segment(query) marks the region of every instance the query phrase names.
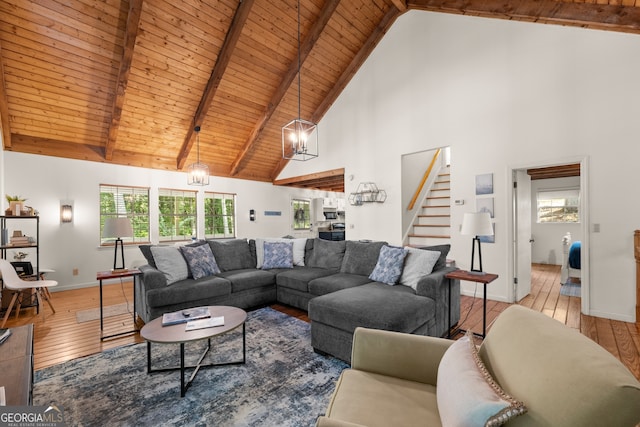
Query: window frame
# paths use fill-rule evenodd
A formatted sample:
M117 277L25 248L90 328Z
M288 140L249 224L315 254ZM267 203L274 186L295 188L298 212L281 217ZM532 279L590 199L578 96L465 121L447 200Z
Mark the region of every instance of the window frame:
M291 221L293 231L311 231L312 221L311 217L312 209L312 200L305 198L295 198L295 197L291 199ZM302 219L299 218L299 213L300 205L303 205L302 209L303 215Z
M565 188L539 189L536 194L536 223L541 224L579 224L581 221L580 200L581 196L579 187L563 187ZM575 221L569 218L575 215Z
M236 193L229 193L205 191L204 196L204 237L210 239L217 239L236 238L237 234L237 197ZM222 218L224 231L221 233L215 233L216 228L215 223L217 218ZM215 200L223 200L222 207L222 211L219 215L215 213ZM223 201L232 201L231 213L227 212L228 204ZM213 211L210 210L209 201L213 201ZM208 225L210 219L213 224L211 230ZM232 229L231 232L227 232L229 225ZM214 231L212 234L207 231Z
M150 187L144 187L125 185L99 184L99 206L100 246L114 246L114 238L105 238L102 236L105 220L112 217L125 216L131 219L134 236L122 238L124 244L134 244L149 243L151 239L150 234L151 227L150 222ZM123 200L125 211L119 210L117 201L114 212L105 212L104 207L103 194L113 194L116 199L119 196L125 197L128 195L134 197L146 197L146 211L134 209L127 209L127 201ZM134 201L134 208L139 203ZM133 207L129 204L129 208Z
M159 242L176 242L187 241L197 236L198 224L197 205L198 207L197 196L198 192L193 190L189 190L166 188L159 188L157 205L158 211L158 222L157 226ZM168 197L173 198L173 206L172 213L163 213L162 207L163 199ZM172 232L170 236L163 234L163 228L169 228L164 226L163 217L173 217L173 225L171 228ZM178 227L184 227L178 222L190 220L192 224L191 229L189 234L178 234ZM190 207L185 205L185 200L180 201L179 198L186 199L193 199L192 212L181 213L175 211L181 207Z

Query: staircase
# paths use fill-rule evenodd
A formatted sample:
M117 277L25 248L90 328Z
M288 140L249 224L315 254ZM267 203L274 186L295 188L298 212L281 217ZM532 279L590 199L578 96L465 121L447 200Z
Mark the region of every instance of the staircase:
M449 166L439 173L432 187L425 197L421 208L421 212L416 217L412 226L414 231L408 235L408 242L409 246L424 246L450 243L450 177Z

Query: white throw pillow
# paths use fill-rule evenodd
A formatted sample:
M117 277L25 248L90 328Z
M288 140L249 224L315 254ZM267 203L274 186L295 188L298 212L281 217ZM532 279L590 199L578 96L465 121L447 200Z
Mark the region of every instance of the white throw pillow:
M264 263L264 242L293 242L293 266L304 266L304 258L307 239L303 238L285 239L287 238L255 238L256 246L256 255L257 263L256 268L261 269Z
M440 255L440 251L433 251L420 249L406 246L408 252L405 259L404 268L399 283L406 286L409 286L417 291L417 285L420 278L431 273Z
M516 400L503 391L487 371L477 352L472 336L469 332L467 335L451 345L442 357L438 370L436 389L438 409L443 427L471 427L500 426L515 416L523 414L527 410L523 403Z
M167 279L167 284L171 284L188 278L188 268L187 263L178 246L152 246L151 250L157 269L164 273Z

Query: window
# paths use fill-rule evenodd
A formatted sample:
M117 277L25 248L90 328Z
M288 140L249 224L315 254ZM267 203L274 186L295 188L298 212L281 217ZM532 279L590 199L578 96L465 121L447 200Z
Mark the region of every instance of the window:
M149 234L150 230L149 221L149 188L106 185L100 184L100 227L101 245L113 244L111 237L106 239L102 237L102 231L104 227L105 220L110 217L125 216L131 220L134 238L123 238L123 241L130 243L149 242L150 239Z
M577 187L572 189L539 190L537 194L537 223L577 223L580 221L579 214L579 208L580 192Z
M205 218L205 237L210 238L226 238L235 237L236 224L235 207L235 194L217 193L205 192L204 206Z
M159 189L159 241L169 241L188 240L197 235L197 224L196 191L189 191L165 189Z
M310 204L310 200L304 199L292 199L292 208L293 226L294 230L309 230L311 226Z

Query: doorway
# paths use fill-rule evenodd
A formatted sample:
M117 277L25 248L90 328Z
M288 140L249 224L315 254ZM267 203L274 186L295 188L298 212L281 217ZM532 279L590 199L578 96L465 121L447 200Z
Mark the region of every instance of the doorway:
M531 283L532 244L535 244L535 233L532 235L532 226L536 224L537 217L532 212L532 196L536 190L532 190L531 181L531 175L538 173L557 173L544 176L542 178L552 178L559 175L560 171L569 171L573 168L575 173L579 174L580 197L578 202L580 215L579 224L581 247L580 262L582 267L581 272L581 309L583 314L589 314L589 267L588 263L589 255L589 232L588 171L588 160L585 156L556 163L522 165L517 167L511 167L509 171L512 182L512 190L510 195L511 211L510 222L508 229L511 235L512 247L509 258L509 264L513 279L513 285L509 293L510 301L517 302L530 293ZM564 262L562 251L558 249L557 253L550 253L547 262L560 264ZM558 239L558 243L562 243L562 236L566 233L560 233ZM556 227L558 233L564 228L560 225Z

